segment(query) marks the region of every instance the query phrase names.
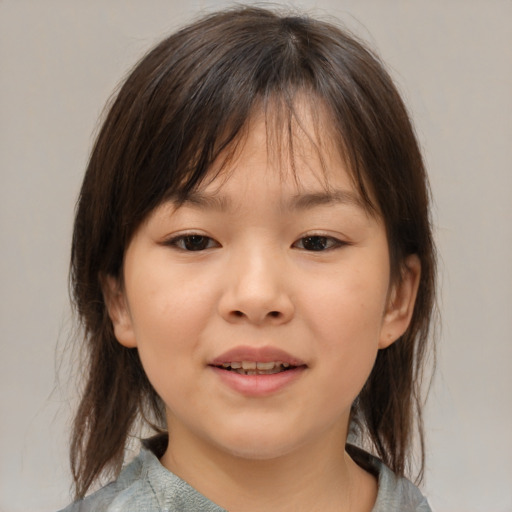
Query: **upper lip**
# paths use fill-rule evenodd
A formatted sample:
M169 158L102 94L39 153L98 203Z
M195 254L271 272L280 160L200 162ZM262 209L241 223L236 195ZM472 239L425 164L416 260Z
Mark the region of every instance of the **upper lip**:
M287 363L291 366L304 366L305 362L281 349L269 346L261 347L239 346L229 350L214 358L210 363L210 365L219 366L224 363L250 361L253 362L278 362Z

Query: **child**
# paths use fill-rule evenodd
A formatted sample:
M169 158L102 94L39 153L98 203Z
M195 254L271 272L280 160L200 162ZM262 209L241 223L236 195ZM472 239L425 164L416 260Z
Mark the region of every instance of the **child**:
M242 7L209 15L166 39L141 60L123 85L106 118L91 155L77 207L72 250L71 282L88 352L86 383L74 425L71 454L77 501L65 511L336 511L367 512L431 510L418 489L404 477L410 468L412 440L416 433L423 454L420 387L434 297L435 259L429 217L426 177L416 138L403 103L379 60L353 37L328 23L256 8ZM158 435L144 441L140 454L119 473L127 443L140 421L152 427ZM84 499L86 492L102 476L112 474L118 479Z

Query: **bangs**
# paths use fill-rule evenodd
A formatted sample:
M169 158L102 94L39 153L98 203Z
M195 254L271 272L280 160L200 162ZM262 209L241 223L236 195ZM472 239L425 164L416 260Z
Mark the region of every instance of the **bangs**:
M190 194L219 179L221 187L235 169L240 155L254 123L263 120L266 132L265 142L268 165L276 172L280 173L281 180L292 178L299 190L302 186L297 173L297 160L308 167L325 191L330 193L331 187L328 176L337 169L328 169L325 155L337 153L345 164L341 172L347 172L366 212L371 215L376 215L379 211L368 192L364 177L358 171L357 159L349 159L355 153L353 148L348 148L338 126L328 113L329 109L324 100L311 90L280 90L280 97L274 92L267 91L268 96L255 98L244 120L237 116L239 123L233 127L231 118L226 121L227 127L223 132L217 133L214 129L203 134L204 140L196 140L197 132L192 131L190 135L190 151L198 147L202 149L194 155L181 159L184 165L181 169L180 181L176 180L176 175L163 196L161 202L172 201L179 206L189 198ZM314 157L319 163L320 172L312 170L307 161Z
M368 211L376 211L368 189L372 189L371 178L363 176L367 168L359 146L360 139L367 143L363 120L355 111L369 102L361 99L362 94L348 62L342 62L341 70L318 56L353 53L355 41L340 39L339 34L332 34L321 46L318 41L326 27L316 26L314 21L291 17L269 21L268 17L255 15L250 25L244 18L237 29L237 18L228 11L224 16L204 19L193 37L185 29L164 41L144 58L128 79L120 95L124 107L129 104L131 123L124 127L127 145L118 164L123 166L123 174L136 182L127 183L128 203L133 213L133 221L138 222L160 203L170 197L182 201L210 174L215 162L218 170L224 168L234 155L252 116L263 111L268 126L267 148L272 155L287 155L293 168L295 155L294 130L298 130L319 148L317 152L321 158L323 141L328 141L341 154ZM297 98L305 98L313 125L306 125L297 111Z

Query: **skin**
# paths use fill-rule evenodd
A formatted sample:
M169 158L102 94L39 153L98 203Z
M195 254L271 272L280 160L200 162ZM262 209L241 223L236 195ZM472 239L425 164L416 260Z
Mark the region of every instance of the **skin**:
M308 137L295 124L293 132L295 176L290 162L267 150L267 127L262 116L255 115L250 121L245 139L221 176L201 186L193 200L178 208L172 202L159 206L137 230L125 253L122 284L109 277L104 291L118 341L128 347L137 347L146 373L165 404L171 443L160 462L215 502L231 511L272 510L371 511L377 493L376 479L357 466L344 451L351 405L371 372L378 350L390 345L405 332L411 318L420 272L418 257L408 257L400 283L390 283L389 249L384 224L378 215L370 215L361 204L342 158L331 142ZM307 368L287 386L266 396L247 396L227 386L209 364L222 353L239 345L278 348L304 361ZM301 112L303 127L312 119L306 106Z

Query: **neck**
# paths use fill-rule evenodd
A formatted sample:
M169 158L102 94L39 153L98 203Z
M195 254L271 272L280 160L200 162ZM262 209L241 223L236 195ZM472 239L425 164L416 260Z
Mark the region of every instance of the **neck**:
M274 512L324 510L322 511L366 512L371 510L376 494L376 484L374 479L355 464L346 453L344 449L346 433L334 428L320 440L302 447L294 452L265 460L241 458L222 451L200 439L195 438L190 432L181 432L173 429L168 448L161 461L164 466L218 505L232 512L242 511L247 512L270 510Z

